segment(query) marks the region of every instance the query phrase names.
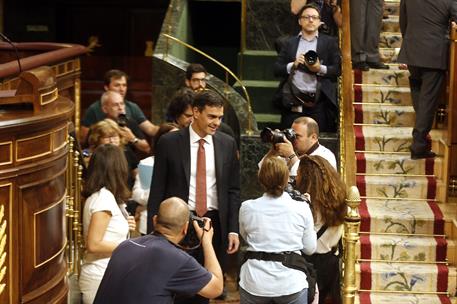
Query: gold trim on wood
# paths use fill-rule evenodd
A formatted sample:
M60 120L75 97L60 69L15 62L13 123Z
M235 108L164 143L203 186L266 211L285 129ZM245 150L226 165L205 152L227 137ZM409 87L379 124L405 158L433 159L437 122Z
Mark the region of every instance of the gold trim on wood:
M40 103L41 105L45 105L54 102L58 97L58 89L56 88L55 87L52 91L40 94L39 99L40 99ZM48 100L48 96L50 96L49 98Z
M11 258L12 254L11 255L12 242L13 238L9 236L8 241L8 250L9 254L8 261L8 266L10 270L14 268L12 264L13 262ZM9 201L7 202L9 206L11 206L13 197L13 190L12 183L7 183L5 184L0 184L0 188L4 187L8 187L9 189ZM10 210L11 207L9 207L8 218L9 223L13 223L12 213ZM13 282L13 275L12 271L9 271L8 275L8 282ZM9 299L10 303L14 303L12 301L13 297L12 290L10 287L9 292ZM11 226L7 226L9 234L11 234ZM2 293L4 288L9 286L5 284L5 287L3 287L1 293L0 291L0 295ZM2 210L4 207L3 206L2 204ZM0 282L1 284L1 279Z
M0 146L7 145L11 146L10 147L9 152L9 159L11 160L4 162L0 162L0 166L4 165L8 165L13 163L13 150L12 141L7 141L9 142L4 142L0 143Z
M52 260L60 254L65 250L67 244L67 240L65 238L65 241L61 249L60 249L52 256L39 264L37 264L36 250L37 246L36 235L37 230L36 227L36 217L37 215L49 210L63 203L64 200L66 196L65 192L64 195L55 203L51 205L46 208L34 213L33 226L33 240L34 262L34 268L38 268Z
M2 294L6 286L6 283L2 283L5 277L7 269L7 267L5 264L7 253L5 249L7 238L6 230L7 224L6 217L4 220L4 213L5 209L4 205L0 205L0 295Z
M62 127L62 128L54 130L53 133L52 142L53 152L54 152L61 149L67 145L68 137L67 125L66 125ZM58 133L62 131L63 129L65 136L65 137L63 141L60 146L56 147L54 147L56 140L55 142Z
M18 162L37 158L52 153L52 135L51 137L52 132L48 132L48 133L38 135L30 137L19 139L16 142L15 160ZM19 147L20 142L31 140L42 137L44 138L45 136L49 136L49 147L48 151L42 153L27 157L21 158L18 157Z

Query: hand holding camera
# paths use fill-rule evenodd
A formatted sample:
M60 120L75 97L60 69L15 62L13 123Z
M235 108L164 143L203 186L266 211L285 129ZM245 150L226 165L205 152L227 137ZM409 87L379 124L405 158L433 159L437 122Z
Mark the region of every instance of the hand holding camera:
M214 231L212 227L211 220L212 219L208 218L204 217L204 218L193 215L191 215L192 224L195 230L196 234L198 238L202 243L204 246L205 242L212 242Z
M304 59L304 63L307 68L312 72L314 72L316 73L320 71L320 63L318 55L315 51L311 50L310 50L303 55Z
M260 136L263 142L268 143L272 143L275 149L280 156L287 158L294 154L293 142L296 140L296 134L293 128L286 129L282 131L277 130L273 130L267 127L262 130Z

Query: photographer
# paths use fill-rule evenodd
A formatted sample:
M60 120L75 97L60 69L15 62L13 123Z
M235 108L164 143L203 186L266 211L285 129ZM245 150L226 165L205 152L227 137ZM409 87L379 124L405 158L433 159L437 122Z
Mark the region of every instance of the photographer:
M113 253L98 291L94 303L98 304L107 303L139 304L146 303L171 303L175 295L187 295L196 294L208 298L215 298L222 292L223 284L223 278L221 269L216 257L212 243L213 231L210 220L205 218L204 227L200 228L196 221L192 223L197 235L201 241L205 260L204 267L198 264L196 260L180 249L178 244L187 233L190 213L187 204L176 196L163 201L160 205L158 214L154 216L154 233L145 236L123 242Z
M337 128L338 109L337 94L337 78L341 72L341 57L336 38L317 32L321 21L319 9L313 4L307 4L300 11L298 15L298 22L301 27L300 33L296 36L289 38L284 44L274 65L275 76L282 78L273 102L281 108L281 128L287 128L297 117L306 116L311 117L316 120L322 132L335 132ZM315 60L306 60L310 57Z
M325 159L336 169L337 165L335 156L332 151L322 145L319 144L319 128L315 120L309 117L298 117L293 123L291 128L281 131L288 133L283 138L281 142L269 141L273 143L272 147L259 163L259 168L260 168L264 159L273 156L279 156L285 159L287 162L291 178L296 176L300 158L304 155L319 155ZM266 141L263 137L262 140Z
M316 246L316 235L314 228L313 216L307 203L294 200L284 190L288 182L288 170L283 160L276 157L271 157L264 160L258 175L258 179L265 191L264 195L259 198L243 202L239 213L240 233L247 244L246 262L242 266L240 272L240 304L257 303L285 303L304 304L308 303L308 285L307 276L304 271L297 269L300 259L305 259L300 254L300 249L307 255L314 253Z
M129 144L133 149L146 153L150 153L150 147L141 130L137 123L126 115L124 99L119 93L112 91L106 91L101 98L101 105L103 113L105 113L106 117L113 120L117 122L120 128L121 136L126 139Z

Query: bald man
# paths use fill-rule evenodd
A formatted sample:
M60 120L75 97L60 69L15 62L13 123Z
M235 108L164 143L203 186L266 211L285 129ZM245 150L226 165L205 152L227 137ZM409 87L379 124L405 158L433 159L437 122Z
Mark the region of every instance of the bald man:
M188 229L190 212L187 204L181 198L173 197L163 201L160 205L158 213L153 219L155 229L153 233L139 238L128 240L120 244L113 253L97 293L94 303L114 303L133 304L152 303L159 304L172 303L174 295L192 295L197 294L206 298L214 298L222 293L223 285L223 275L212 245L213 230L209 219L205 219L205 226L201 229L196 222L192 223L201 242L205 261L203 268L195 259L179 248L178 243L184 238Z

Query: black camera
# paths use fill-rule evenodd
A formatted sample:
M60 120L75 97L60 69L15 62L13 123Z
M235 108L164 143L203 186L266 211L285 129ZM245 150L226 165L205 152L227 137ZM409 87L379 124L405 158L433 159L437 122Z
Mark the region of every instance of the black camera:
M193 225L193 221L197 221L198 226L201 228L203 228L205 225L205 219L201 217L195 215L191 213L190 216L189 225Z
M180 245L182 249L189 250L191 251L197 249L200 245L200 240L197 235L197 234L193 225L193 221L197 221L197 223L200 228L204 228L205 224L205 219L201 217L199 217L191 213L190 215L188 229L186 234L179 244Z
M315 64L316 64L317 60L318 60L318 56L317 52L313 51L314 50L310 50L304 54L304 59L307 64L311 66Z
M272 130L271 128L265 127L260 134L260 135L262 142L275 144L278 143L284 143L286 138L291 142L295 141L296 137L296 135L295 131L291 128L280 131Z
M122 113L118 115L117 121L116 121L119 126L122 127L126 127L128 123L128 118L126 114L124 113Z

